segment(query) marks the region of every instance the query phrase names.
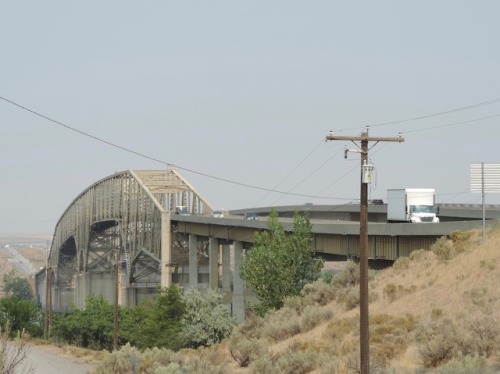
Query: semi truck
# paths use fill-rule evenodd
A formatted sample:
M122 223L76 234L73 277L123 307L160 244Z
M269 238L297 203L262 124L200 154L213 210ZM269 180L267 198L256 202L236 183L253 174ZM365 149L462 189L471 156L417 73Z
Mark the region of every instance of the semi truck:
M435 190L430 188L408 188L404 189L389 189L387 193L387 221L389 222L434 223L439 222L439 218L436 216L435 209Z

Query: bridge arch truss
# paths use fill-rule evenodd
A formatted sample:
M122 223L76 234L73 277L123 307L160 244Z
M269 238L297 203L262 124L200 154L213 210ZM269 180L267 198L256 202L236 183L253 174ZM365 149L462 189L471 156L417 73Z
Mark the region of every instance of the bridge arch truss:
M178 205L186 206L194 213L200 214L213 212L213 208L179 173L172 169L165 170L127 170L107 177L93 184L76 197L64 212L55 227L48 263L53 275L53 287L69 290L79 289L83 297L89 296L90 280L85 281L83 286L76 285L82 277L89 274L108 276L112 273L117 261L129 285L150 284L158 285L162 274L162 253L165 253L165 246L170 247L170 216ZM163 258L163 266L170 266ZM69 299L78 296L68 295Z

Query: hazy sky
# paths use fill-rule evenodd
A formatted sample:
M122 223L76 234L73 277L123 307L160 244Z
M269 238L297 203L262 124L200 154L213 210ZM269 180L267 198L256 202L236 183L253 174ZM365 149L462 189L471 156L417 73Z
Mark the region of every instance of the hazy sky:
M94 1L76 2L52 1L3 1L0 6L0 96L88 134L148 156L189 169L244 184L317 197L313 198L269 193L178 170L214 207L230 209L258 206L300 204L338 204L359 198L359 154L352 153L346 161L342 150L355 144L344 142L323 142L330 129L341 135L359 135L368 124L371 136L396 136L401 131L407 142L379 144L369 151L378 176L371 188L371 197L385 199L387 188L414 187L436 187L438 202L481 203L481 195L469 193L469 165L473 162L500 162L500 101L446 114L388 125L384 123L424 116L500 99L499 1L232 1ZM165 165L106 145L0 100L1 158L0 232L53 232L57 220L74 198L93 183L117 171L129 169L162 169ZM499 195L487 195L487 203L500 203Z

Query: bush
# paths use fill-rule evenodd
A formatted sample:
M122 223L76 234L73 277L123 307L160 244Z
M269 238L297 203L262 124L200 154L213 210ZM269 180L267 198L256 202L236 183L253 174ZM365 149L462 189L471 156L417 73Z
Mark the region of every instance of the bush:
M400 285L397 286L393 284L388 284L384 289L384 296L390 301L388 302L392 302L396 300L405 295L407 295L413 293L417 290L417 286L413 285L411 287L405 288L404 286Z
M488 360L484 357L475 355L473 356L466 356L458 355L458 357L453 358L447 363L443 367L440 371L441 374L467 374L471 373L492 374L498 371L492 368L488 368Z
M183 321L183 335L186 347L196 348L202 346L209 346L220 342L225 338L230 335L232 330L236 323L229 313L227 309L222 303L222 294L209 289L203 293L197 290L189 290L184 296L186 310Z
M427 368L440 366L448 361L457 354L457 348L458 332L451 320L444 320L442 321L432 322L427 325L422 327L418 334L419 339L421 343L419 348L422 364Z
M420 346L419 351L421 356L422 362L425 367L435 367L445 363L454 358L471 357L475 356L488 358L498 349L500 328L496 320L492 317L488 315L480 315L463 319L460 326L456 326L452 321L446 319L432 322L420 328L417 336L419 340Z
M248 339L240 334L235 335L233 334L228 344L229 350L234 360L242 367L246 367L254 360L262 356L267 353L267 344L262 340L252 338Z
M441 237L430 247L431 251L441 260L448 260L452 259L455 255L455 249L452 241L448 239L445 237Z
M303 313L301 317L301 333L311 330L323 322L332 318L333 314L332 310L327 307L322 307L312 306L306 308Z
M43 313L40 308L34 300L21 299L15 296L10 296L0 299L0 326L4 326L9 322L9 330L12 338L20 331L26 331L31 337L39 337L43 335Z
M296 310L293 310L289 308L284 308L267 314L266 323L263 327L262 332L262 337L269 337L276 341L282 341L301 332L301 321L299 315Z
M403 317L395 317L383 314L381 315L373 315L370 319L370 343L372 346L371 352L373 357L373 361L380 367L387 367L393 359L405 351L409 344L410 340L410 333L417 327L417 322L412 315L407 315Z

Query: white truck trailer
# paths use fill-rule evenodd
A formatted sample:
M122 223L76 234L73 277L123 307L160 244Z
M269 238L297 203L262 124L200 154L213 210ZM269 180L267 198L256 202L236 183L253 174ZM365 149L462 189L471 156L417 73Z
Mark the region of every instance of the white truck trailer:
M427 189L406 188L408 189L389 189L387 193L387 222L409 222L413 223L434 222L439 222L439 218L436 216L435 209L435 190L426 188Z

